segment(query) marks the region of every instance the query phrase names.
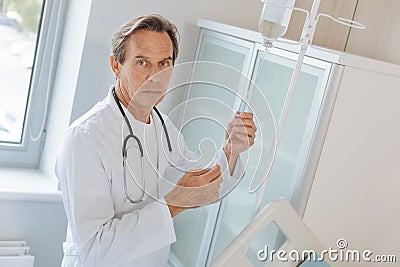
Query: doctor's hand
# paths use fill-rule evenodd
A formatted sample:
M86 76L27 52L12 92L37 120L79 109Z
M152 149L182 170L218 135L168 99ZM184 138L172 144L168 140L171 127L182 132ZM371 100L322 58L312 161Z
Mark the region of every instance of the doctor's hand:
M228 125L227 128L226 135L225 133L226 144L224 148L224 151L229 163L229 167L231 174L232 172L237 158L240 153L246 150L254 144L255 134L257 129L253 120L253 114L250 112L237 112L237 116L234 117Z
M210 169L198 170L200 171L187 172L182 176L172 191L165 196L172 218L184 210L208 204L218 199L220 185L222 181L222 176L219 165L217 165Z

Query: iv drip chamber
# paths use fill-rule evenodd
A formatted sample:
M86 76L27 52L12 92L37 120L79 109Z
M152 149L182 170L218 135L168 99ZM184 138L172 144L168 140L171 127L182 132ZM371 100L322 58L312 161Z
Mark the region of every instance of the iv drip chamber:
M272 43L282 36L286 33L294 6L296 0L261 0L264 4L263 7L259 22L259 30L263 38L264 46L269 48L272 47Z

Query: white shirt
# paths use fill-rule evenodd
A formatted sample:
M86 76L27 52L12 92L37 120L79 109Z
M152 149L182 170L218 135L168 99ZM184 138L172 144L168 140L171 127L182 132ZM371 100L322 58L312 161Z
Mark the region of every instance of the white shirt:
M144 200L136 204L128 202L124 192L122 160L122 141L130 133L110 90L106 98L77 120L70 126L63 146L57 159L56 174L59 179L65 209L68 220L67 236L64 245L64 253L63 266L83 266L87 267L108 266L118 267L131 266L167 266L170 244L176 241L172 218L163 198L186 171L205 167L191 162L197 156L189 151L182 136L166 115L162 114L171 140L172 152L168 151L167 141L160 119L153 110L149 125L134 119L132 115L124 109L135 135L140 139L144 149L143 166L143 174L146 194ZM126 179L129 196L134 199L139 198L143 187L141 173L140 154L136 143L131 137L128 145L127 170ZM238 180L230 176L225 155L221 150L216 157L221 167L224 181L220 190L221 195L230 190ZM240 161L232 176L239 178L243 173Z

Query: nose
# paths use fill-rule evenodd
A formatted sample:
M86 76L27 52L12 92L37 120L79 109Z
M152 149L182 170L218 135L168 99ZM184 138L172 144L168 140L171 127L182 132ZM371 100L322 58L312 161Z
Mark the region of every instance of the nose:
M161 73L161 69L157 66L152 66L149 72L148 76L148 80L152 82L156 83L160 81Z

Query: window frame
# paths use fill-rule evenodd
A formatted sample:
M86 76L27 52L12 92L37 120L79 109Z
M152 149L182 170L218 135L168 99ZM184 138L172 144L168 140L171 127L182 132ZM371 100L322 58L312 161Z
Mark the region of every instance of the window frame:
M28 97L25 112L21 142L19 143L12 143L0 142L0 167L11 167L38 168L40 162L40 158L43 148L46 135L46 120L52 94L63 32L66 13L68 4L67 0L43 0L43 4L39 24L35 53L29 87ZM42 123L45 124L39 139L35 141L30 138L30 135L37 136L41 127Z

